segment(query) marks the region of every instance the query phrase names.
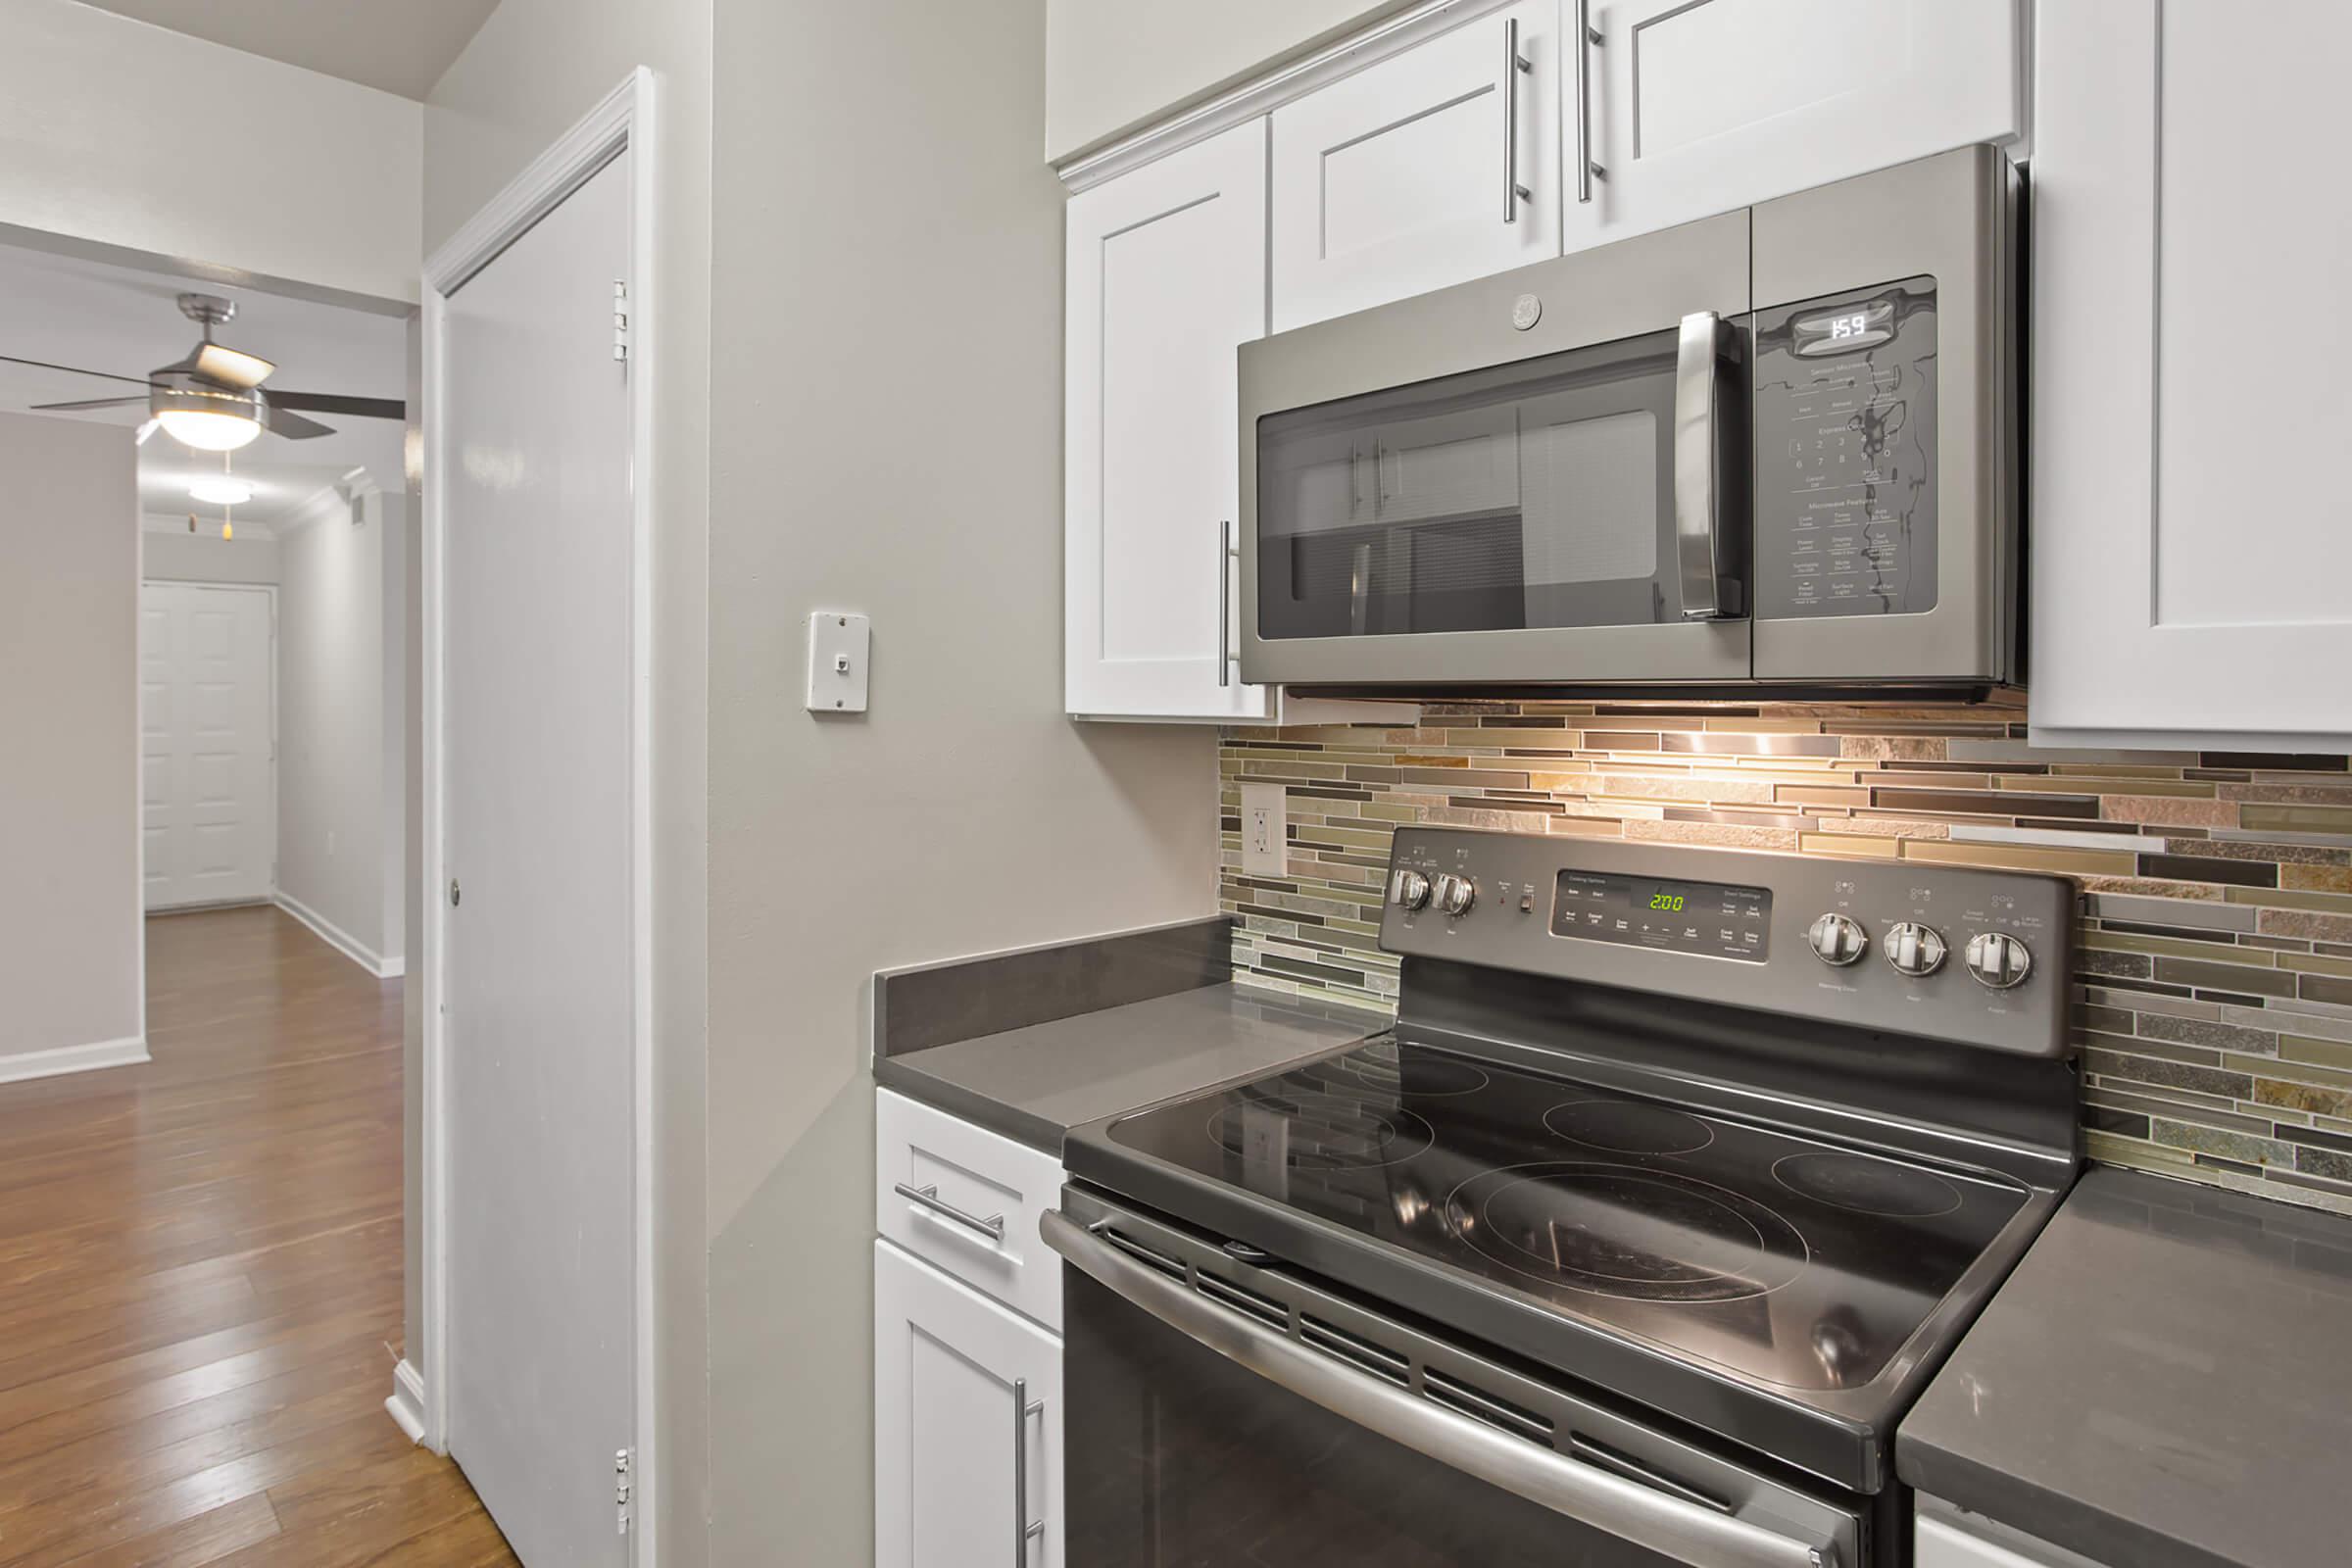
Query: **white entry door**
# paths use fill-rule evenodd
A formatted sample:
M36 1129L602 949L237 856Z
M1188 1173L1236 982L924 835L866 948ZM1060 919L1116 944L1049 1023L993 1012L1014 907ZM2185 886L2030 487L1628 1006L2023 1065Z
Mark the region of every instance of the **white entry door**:
M268 588L155 582L142 585L139 648L142 814L146 909L266 900L273 891L276 825L274 751L274 617L272 596Z
M628 272L632 172L627 153L602 169L448 298L442 338L444 719L445 990L447 1204L447 1436L450 1449L519 1556L534 1568L620 1568L630 1556L615 1520L615 1451L632 1445L634 1292L633 551L628 367L612 356L615 282Z

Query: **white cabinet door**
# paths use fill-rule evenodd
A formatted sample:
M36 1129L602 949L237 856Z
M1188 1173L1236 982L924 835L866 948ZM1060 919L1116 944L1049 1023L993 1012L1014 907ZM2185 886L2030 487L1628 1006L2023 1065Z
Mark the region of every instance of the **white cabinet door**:
M1249 720L1267 716L1266 693L1241 684L1229 658L1233 634L1217 618L1235 594L1226 539L1238 525L1237 346L1266 331L1265 123L1255 120L1074 196L1067 206L1065 440L1065 700L1068 712L1088 716Z
M272 891L276 857L274 608L270 589L262 587L149 582L140 590L141 762L145 904L147 909L268 899Z
M2351 412L2352 320L2328 302L2328 280L2352 273L2352 199L2314 152L2339 140L2340 63L2352 55L2352 6L2270 7L2257 25L2226 24L2215 8L2134 0L2073 0L2038 7L2033 280L2031 717L2036 740L2331 753L2351 747L2352 541L2333 477Z
M2013 141L2025 128L2020 0L1589 0L1591 35L1584 42L1591 103L1574 101L1577 0L1563 0L1569 87L1561 123L1566 246L1569 250L1719 213L1970 143ZM1600 172L1582 201L1576 172L1580 133Z
M969 1568L983 1564L1021 1564L1028 1568L1059 1568L1063 1561L1061 1487L1063 1413L1060 1342L1037 1326L883 1241L875 1243L875 1562L878 1568Z
M1556 256L1560 248L1560 200L1554 139L1562 76L1556 0L1524 0L1397 54L1277 109L1272 116L1272 325L1282 330ZM1509 37L1526 69L1507 70Z

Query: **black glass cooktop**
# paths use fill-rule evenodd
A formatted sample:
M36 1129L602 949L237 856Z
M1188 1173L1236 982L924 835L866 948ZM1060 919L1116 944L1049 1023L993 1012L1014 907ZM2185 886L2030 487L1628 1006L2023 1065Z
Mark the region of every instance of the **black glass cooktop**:
M1871 1383L2027 1200L2026 1188L1996 1176L1910 1163L1628 1095L1383 1039L1267 1079L1120 1119L1108 1131L1115 1144L1441 1262L1556 1308L1746 1376L1793 1390L1848 1389Z

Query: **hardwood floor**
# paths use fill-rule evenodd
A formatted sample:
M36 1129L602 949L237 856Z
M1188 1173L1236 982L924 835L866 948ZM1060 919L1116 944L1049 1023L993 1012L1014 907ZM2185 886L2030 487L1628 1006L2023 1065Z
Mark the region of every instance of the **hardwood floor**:
M378 982L278 909L251 908L160 917L148 921L150 1064L0 1087L0 1568L469 1568L516 1561L457 1469L406 1440L384 1410L402 1317L401 1030L399 982Z

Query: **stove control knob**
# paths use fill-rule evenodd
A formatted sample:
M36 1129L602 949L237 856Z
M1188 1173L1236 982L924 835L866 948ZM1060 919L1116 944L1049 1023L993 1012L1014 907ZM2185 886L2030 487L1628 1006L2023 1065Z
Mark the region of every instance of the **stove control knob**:
M2032 955L2027 946L2017 938L1998 932L1981 932L1971 937L1964 952L1964 962L1971 976L1983 985L1995 990L2007 990L2022 984L2032 972Z
M1437 906L1449 916L1457 916L1466 912L1475 902L1476 886L1471 878L1448 873L1440 875L1436 880L1435 897Z
M1428 905L1431 894L1430 880L1421 872L1406 868L1397 868L1392 875L1389 888L1390 903L1408 911L1420 909Z
M1901 922L1893 926L1886 935L1886 956L1889 963L1902 974L1913 977L1924 977L1939 971L1947 956L1947 944L1936 927L1916 922Z
M1832 912L1821 915L1809 928L1808 941L1816 956L1827 963L1838 966L1851 965L1861 958L1870 944L1867 933L1859 923L1844 914Z

